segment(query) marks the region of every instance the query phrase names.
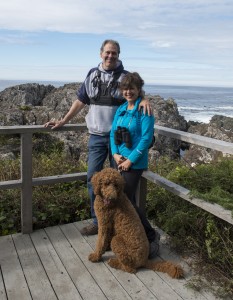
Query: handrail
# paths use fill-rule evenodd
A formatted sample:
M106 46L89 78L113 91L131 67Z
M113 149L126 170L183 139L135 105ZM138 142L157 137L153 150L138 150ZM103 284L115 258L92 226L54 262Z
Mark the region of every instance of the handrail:
M26 125L22 126L0 126L0 134L20 134L21 138L21 178L18 180L13 180L0 182L0 189L21 188L21 231L24 233L29 233L33 231L32 222L32 187L40 185L51 184L62 182L68 182L76 180L86 180L86 172L80 173L66 174L46 177L32 178L32 137L33 133L42 132L51 132L51 128L46 128L42 125ZM190 191L150 171L145 171L139 185L137 193L137 205L143 210L145 210L147 180L164 187L166 189L186 200L203 209L232 224L233 224L233 219L230 211L224 209L219 205L206 202L201 199L193 198L190 195ZM155 132L165 136L212 149L226 153L233 154L233 143L226 142L189 133L177 130L156 125L155 128ZM86 129L86 123L81 124L70 124L60 127L52 132L77 131Z
M86 130L87 128L85 123L81 123L83 124L68 124L53 130L52 131L50 127L47 127L47 128L42 125L35 125L9 126L0 126L0 134L20 134L27 133L46 132L51 132L70 131L78 131L84 129Z
M155 131L159 134L183 141L193 144L201 146L222 152L223 153L233 154L233 143L228 142L219 140L217 139L207 137L198 135L169 128L156 125L155 127Z

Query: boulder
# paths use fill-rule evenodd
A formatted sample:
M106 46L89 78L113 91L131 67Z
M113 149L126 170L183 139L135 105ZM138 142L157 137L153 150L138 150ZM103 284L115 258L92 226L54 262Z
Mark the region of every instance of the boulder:
M195 134L204 136L224 141L233 143L233 118L223 116L219 115L214 115L208 124L204 123L188 122L188 132ZM195 164L206 163L216 160L220 157L225 156L231 156L228 154L222 154L221 152L214 150L194 145L190 145L189 150L185 151L184 156L183 156L187 163L197 165Z

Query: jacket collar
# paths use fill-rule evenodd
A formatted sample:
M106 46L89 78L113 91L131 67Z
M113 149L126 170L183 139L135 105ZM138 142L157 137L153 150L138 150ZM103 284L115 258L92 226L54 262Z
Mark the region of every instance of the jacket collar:
M130 111L131 114L136 114L134 113L139 110L138 109L140 103L142 99L141 97L138 97L136 101L135 100L135 104L133 110ZM126 113L128 104L127 100L122 106L122 110L120 111L125 111Z

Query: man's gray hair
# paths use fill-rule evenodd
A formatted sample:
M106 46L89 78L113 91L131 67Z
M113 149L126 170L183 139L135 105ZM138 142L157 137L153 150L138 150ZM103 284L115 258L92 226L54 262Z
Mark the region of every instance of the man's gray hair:
M105 50L104 49L105 45L109 43L112 44L116 46L118 50L118 56L120 53L120 46L118 42L117 41L110 39L105 40L102 44L100 49L101 53Z

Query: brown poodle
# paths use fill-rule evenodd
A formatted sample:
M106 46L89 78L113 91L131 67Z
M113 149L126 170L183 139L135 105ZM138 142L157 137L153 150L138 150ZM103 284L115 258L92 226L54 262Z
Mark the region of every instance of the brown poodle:
M124 179L117 170L110 168L106 168L94 175L91 181L93 186L94 192L96 196L94 204L95 211L98 221L98 237L95 251L89 255L89 260L93 262L98 262L109 247L110 246L116 257L108 260L108 264L112 267L118 269L131 273L136 273L138 268L143 267L157 271L168 273L172 278L179 278L183 277L183 271L181 267L167 261L155 262L148 260L149 248L149 243L146 234L139 217L136 211L124 192Z

